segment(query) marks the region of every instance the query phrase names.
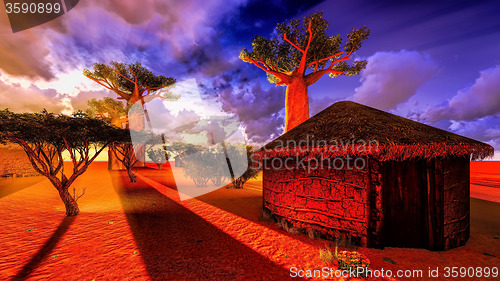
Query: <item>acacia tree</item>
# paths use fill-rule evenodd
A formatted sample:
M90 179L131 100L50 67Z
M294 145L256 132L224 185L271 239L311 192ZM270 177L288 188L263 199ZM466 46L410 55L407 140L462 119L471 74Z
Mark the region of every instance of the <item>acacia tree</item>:
M324 75L328 73L330 77L348 76L358 74L360 70L366 67L366 61L355 61L351 66L345 62L350 59L352 54L361 47L362 43L369 35L369 29L365 26L359 29L353 29L348 33L346 41L342 44L342 39L340 35L330 36L326 34L329 24L323 17L323 12L317 12L301 19L294 19L287 23L278 24L276 36L271 39L267 39L261 36L255 36L252 43L252 51L242 50L239 57L244 61L253 64L266 72L271 83L286 86L285 115L285 133L309 118L308 87L313 84Z
M109 65L101 63L94 63L93 67L93 71L86 69L82 73L87 77L105 88L114 92L118 95L118 99L122 99L126 101L128 106L140 101L144 103L155 97L159 97L163 99L170 99L175 100L179 97L168 92L160 93L155 91L175 84L175 79L171 77L166 77L162 75L157 75L141 65L141 63L128 64L111 61Z
M159 148L157 149L152 149L147 152L149 158L157 165L159 170L162 170L162 167L165 162L168 161L168 155L165 148Z
M113 142L116 135L120 135L124 130L108 125L105 121L87 117L71 117L63 115L55 115L45 111L33 114L29 113L18 114L7 110L0 111L0 142L8 141L19 145L26 153L35 171L47 178L57 190L66 208L66 216L75 216L79 214L76 191L72 196L68 189L76 179L86 171L88 167L104 149L108 145ZM71 158L72 168L69 173L65 173L65 168L63 156L64 151L68 152Z
M144 151L131 143L127 143L121 144L115 142L111 145L112 151L116 158L122 163L126 170L128 175L131 182L137 182L137 178L132 170L134 166L138 161L138 159L135 154L136 152Z
M115 141L111 144L110 149L111 153L125 168L131 182L137 182L137 178L134 173L133 169L140 160L145 158L145 153L157 145L158 138L159 136L153 133L141 131L139 132L132 130L120 130L114 137ZM165 148L162 152L166 155Z
M239 155L244 157L239 161L236 161L237 164L247 163L247 167L244 173L238 178L233 181L233 187L238 189L242 189L244 184L249 180L257 177L260 171L258 168L253 166L253 164L252 160L254 156L254 150L253 146L247 144L246 149L246 155ZM245 156L246 158L246 162L244 158ZM229 189L232 186L228 186Z

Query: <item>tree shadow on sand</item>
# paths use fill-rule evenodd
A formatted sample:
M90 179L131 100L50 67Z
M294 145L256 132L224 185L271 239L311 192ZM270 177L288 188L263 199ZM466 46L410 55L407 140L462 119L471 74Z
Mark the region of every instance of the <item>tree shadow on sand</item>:
M0 178L0 198L2 198L14 193L22 190L40 182L44 180L45 180L45 178L41 176L36 176L32 177L12 178Z
M70 226L74 221L76 217L65 217L49 239L45 243L31 259L11 280L26 280L29 276L39 265L45 258L47 258L54 249L61 238L66 233Z
M318 245L318 241L310 239L305 231L302 233L291 233L277 227L277 221L262 220L263 200L262 191L254 190L249 192L248 188L256 189L255 182L251 180L246 183L243 189L232 189L228 190L224 187L215 190L209 193L196 197L196 199L237 216L269 228L304 243L311 245ZM173 174L167 169L171 166L168 166L162 170L147 168L138 169L138 173L143 176L158 183L177 191ZM332 243L325 239L324 243ZM257 188L263 188L261 186ZM296 230L300 232L301 230Z
M141 180L136 183L130 183L125 173L120 171L111 171L114 185L120 199L135 240L151 280L285 280L289 278L289 272L284 268L274 263L241 243L173 200L168 198Z
M233 214L257 223L262 224L259 218L262 208L262 193L255 192L251 195L245 194L241 197L239 193L245 193L247 189L231 189L232 194L228 194L225 186L203 195L195 197L196 199L208 204L216 207ZM146 168L137 169L139 174L171 189L177 191L174 176L169 170L170 166L168 166L162 170Z

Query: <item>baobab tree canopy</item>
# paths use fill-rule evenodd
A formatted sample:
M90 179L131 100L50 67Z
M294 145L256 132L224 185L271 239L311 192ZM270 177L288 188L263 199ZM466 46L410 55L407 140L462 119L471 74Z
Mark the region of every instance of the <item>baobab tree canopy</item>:
M151 71L143 66L139 63L128 64L112 61L109 65L101 63L94 63L93 67L93 71L86 69L82 72L86 77L94 81L107 89L117 93L119 99L124 99L130 105L146 97L150 99L157 96L154 92L159 89L173 85L176 81L174 78L161 75L156 75ZM170 95L167 93L162 93L161 97L165 99L174 99L179 98L174 95Z
M317 12L300 19L293 19L287 23L278 24L276 36L270 39L258 36L253 39L251 52L245 49L241 51L240 58L244 61L253 64L266 72L269 81L278 85L287 86L285 131L288 131L309 118L307 87L311 85L327 73L331 77L347 76L359 74L360 70L366 67L366 61L362 60L355 61L351 64L347 63L353 53L361 47L363 42L368 36L370 31L365 25L359 29L353 28L347 35L347 40L343 42L341 35L332 36L326 35L329 24L323 17L322 12Z
M85 113L94 118L99 118L105 120L109 122L113 125L115 125L120 117L127 115L123 102L107 97L106 97L101 100L94 99L87 101L89 108L85 109Z
M253 40L251 52L245 49L242 50L240 57L243 61L252 63L264 69L269 75L269 80L278 85L286 85L290 83L290 76L297 72L305 77L308 85L314 84L323 74L329 74L333 77L358 74L366 65L366 61L355 61L352 65L346 64L346 60L350 59L351 54L362 46L362 41L368 37L369 31L366 25L359 29L353 28L348 34L346 40L343 45L341 35L329 36L325 33L330 25L323 17L322 12L317 12L301 19L293 19L288 23L278 24L276 36L270 39L257 35ZM305 75L307 68L312 71Z

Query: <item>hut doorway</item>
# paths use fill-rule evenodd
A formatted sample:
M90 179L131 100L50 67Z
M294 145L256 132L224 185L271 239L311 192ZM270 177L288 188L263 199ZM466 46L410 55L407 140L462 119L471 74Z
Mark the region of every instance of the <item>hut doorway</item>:
M426 231L426 211L427 206L426 199L427 189L426 168L427 170L426 160L389 161L383 163L383 197L384 221L383 228L384 246L391 247L427 248L428 244L428 234Z

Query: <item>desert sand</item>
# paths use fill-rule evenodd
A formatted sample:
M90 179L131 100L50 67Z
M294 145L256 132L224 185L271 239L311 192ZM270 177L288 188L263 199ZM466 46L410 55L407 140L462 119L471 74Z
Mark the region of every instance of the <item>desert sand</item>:
M86 194L78 201L82 214L71 218L64 217L64 207L56 191L44 177L0 179L0 250L0 280L287 280L300 278L290 278L290 268L307 269L320 269L326 266L334 268L336 264L325 264L319 257L319 251L331 242L320 240L311 240L304 234L291 234L277 228L276 223L259 221L262 202L262 187L260 178L247 182L242 190L223 188L197 198L180 201L168 164L162 172L153 168L138 168L138 183L130 183L125 171L107 171L105 162L96 162L72 185L79 190L86 188ZM434 252L418 249L387 248L382 250L362 248L356 249L370 259L372 269L408 270L422 269L426 275L429 267L443 269L447 266L499 267L500 263L500 167L499 162L473 162L471 169L471 195L476 198L471 199L471 238L466 246L444 252ZM428 278L370 278L367 280L468 280L457 278ZM472 280L497 280L494 278L476 278ZM332 280L357 280L353 279L333 278Z

